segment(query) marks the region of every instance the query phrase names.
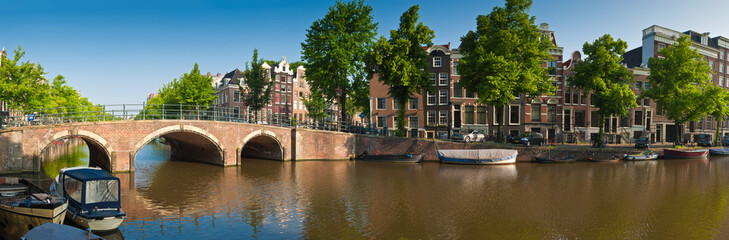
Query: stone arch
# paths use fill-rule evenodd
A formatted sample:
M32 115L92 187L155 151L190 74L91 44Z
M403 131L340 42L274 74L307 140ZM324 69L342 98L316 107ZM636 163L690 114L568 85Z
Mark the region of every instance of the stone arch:
M178 124L179 125L172 125L158 129L148 134L138 142L134 147L131 159L135 159L137 154L142 147L158 137L165 136L172 149L173 158L185 161L196 161L214 164L224 166L224 154L225 148L215 136L203 129L194 126ZM216 153L212 155L200 153Z
M113 171L111 161L111 152L115 151L104 138L93 132L77 129L66 130L55 133L52 137L43 139L43 140L39 146L38 152L40 156L48 148L50 144L61 139L79 137L87 144L89 151L89 164L93 167L99 167L109 172ZM39 160L44 162L44 159Z
M284 149L283 145L274 132L267 130L258 130L248 134L237 148L239 159L243 157L250 157L284 161ZM270 145L275 144L275 147Z

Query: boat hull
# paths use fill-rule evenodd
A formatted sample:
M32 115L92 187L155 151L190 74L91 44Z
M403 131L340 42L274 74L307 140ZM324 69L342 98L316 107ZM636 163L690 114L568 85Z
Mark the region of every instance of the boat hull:
M76 224L80 226L84 229L91 229L95 231L109 231L117 229L123 221L125 217L118 217L112 216L101 219L91 219L80 216L73 217L72 214L67 214L68 218Z
M668 149L664 149L664 156L665 158L674 159L687 159L700 158L704 158L708 156L709 150L707 149L696 150L684 151L680 151Z
M624 160L629 161L639 161L656 160L658 156L657 152L652 154L646 155L632 155L634 156L629 155L624 157Z
M709 152L712 155L729 155L729 148L724 148L720 149L710 149Z
M458 164L481 165L500 165L515 164L516 162L516 155L509 157L505 159L497 160L489 160L467 159L461 159L453 158L441 157L441 161L444 163L453 164Z
M387 154L383 155L367 155L363 156L361 160L365 161L380 162L384 162L405 163L416 163L421 162L424 156L423 154L406 155L400 154Z
M0 204L0 229L2 229L3 234L10 239L19 239L31 229L46 223L54 223L63 224L68 204L67 202L63 203L63 204L51 209L32 208L17 206L11 206L3 204Z

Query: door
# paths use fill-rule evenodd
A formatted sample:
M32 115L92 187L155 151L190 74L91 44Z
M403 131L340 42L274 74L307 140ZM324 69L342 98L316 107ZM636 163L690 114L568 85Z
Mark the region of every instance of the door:
M461 116L460 105L456 105L456 109L454 111L454 128L461 128Z

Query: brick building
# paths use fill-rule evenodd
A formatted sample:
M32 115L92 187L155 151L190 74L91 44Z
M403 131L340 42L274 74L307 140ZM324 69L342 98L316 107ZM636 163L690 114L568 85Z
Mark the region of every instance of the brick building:
M240 88L245 86L243 79L243 72L238 69L236 69L221 76L220 74L213 76L208 73L209 77L213 78L214 89L216 92L217 98L214 103L214 106L234 109L229 113L223 113L224 117L240 118L246 109L246 106L243 100L244 96Z

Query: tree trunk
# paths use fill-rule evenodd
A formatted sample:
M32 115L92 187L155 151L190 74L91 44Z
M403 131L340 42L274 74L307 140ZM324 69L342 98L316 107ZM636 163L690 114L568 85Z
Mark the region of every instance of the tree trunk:
M339 97L340 113L341 115L340 122L345 123L343 122L347 122L348 118L347 119L346 102L346 95L344 90L342 90Z
M405 107L405 101L406 98L402 99L398 99L396 100L399 105L398 116L398 120L396 123L397 130L396 135L399 137L403 137L407 136L405 122L406 124L405 115L406 110Z
M599 125L599 129L598 136L596 140L593 144L594 147L601 147L602 143L603 143L604 127L604 120L605 120L599 113L598 117Z
M677 143L674 145L683 145L681 133L682 131L682 124L677 124L676 131L676 135Z

